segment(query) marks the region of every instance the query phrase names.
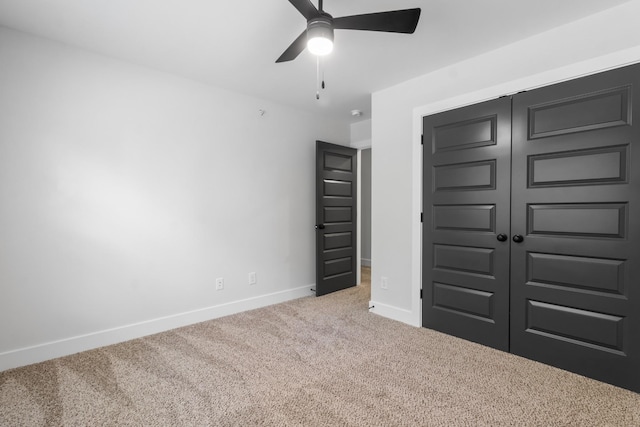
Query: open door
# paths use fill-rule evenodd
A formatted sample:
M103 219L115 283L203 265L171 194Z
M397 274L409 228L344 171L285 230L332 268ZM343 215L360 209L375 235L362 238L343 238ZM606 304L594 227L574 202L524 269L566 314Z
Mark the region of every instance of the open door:
M317 141L316 148L316 295L320 296L356 285L356 238L357 214L356 210L357 192L357 150L343 146Z

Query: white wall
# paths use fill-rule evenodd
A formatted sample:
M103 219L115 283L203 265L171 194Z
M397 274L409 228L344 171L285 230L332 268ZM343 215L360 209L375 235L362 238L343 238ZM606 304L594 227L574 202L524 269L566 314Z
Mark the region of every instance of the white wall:
M421 273L421 227L420 223L422 166L420 140L422 116L524 90L629 63L640 61L640 28L637 24L637 18L640 14L640 1L635 0L617 7L420 77L372 94L372 145L375 149L372 161L372 297L373 312L417 326L421 324L421 303L419 296ZM381 277L388 277L388 291L380 288Z
M315 282L314 181L315 139L349 144L349 124L331 122L314 115L93 54L0 27L0 370L309 294ZM216 277L225 277L225 290L216 291L214 284ZM258 284L249 287L247 273L257 272Z
M351 124L350 129L350 146L354 148L361 149L371 148L371 139L372 131L371 129L372 123L371 119L369 119L356 122Z

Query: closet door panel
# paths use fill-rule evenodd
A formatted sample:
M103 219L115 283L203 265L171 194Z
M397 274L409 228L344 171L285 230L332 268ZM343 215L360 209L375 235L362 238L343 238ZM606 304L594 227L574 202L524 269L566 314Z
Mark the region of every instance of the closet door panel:
M640 66L631 66L515 95L513 99L512 184L512 235L522 235L523 241L511 243L511 314L510 347L514 353L640 392L640 105L633 108L633 102L640 97Z
M510 99L505 98L426 117L423 124L424 139L423 274L423 326L508 351L509 303L509 241L497 241L497 234L509 235L510 147Z

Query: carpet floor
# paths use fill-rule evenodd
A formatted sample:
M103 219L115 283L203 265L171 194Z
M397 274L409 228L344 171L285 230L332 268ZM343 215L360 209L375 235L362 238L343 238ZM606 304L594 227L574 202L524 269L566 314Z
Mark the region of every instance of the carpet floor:
M427 329L411 327L367 312L370 287L368 283L319 298L304 298L0 373L0 426L10 426L421 426L640 426L640 395L632 392Z

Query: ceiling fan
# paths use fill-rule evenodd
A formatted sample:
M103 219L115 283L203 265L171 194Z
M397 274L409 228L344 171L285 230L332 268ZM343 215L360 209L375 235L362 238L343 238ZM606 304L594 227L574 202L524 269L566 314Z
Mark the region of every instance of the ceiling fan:
M293 60L307 47L313 54L321 56L330 53L333 47L333 33L335 29L354 30L363 30L412 34L415 30L422 10L418 8L357 15L334 18L323 10L323 0L318 0L318 9L309 0L288 0L307 20L307 28L284 52L275 62L279 63Z

